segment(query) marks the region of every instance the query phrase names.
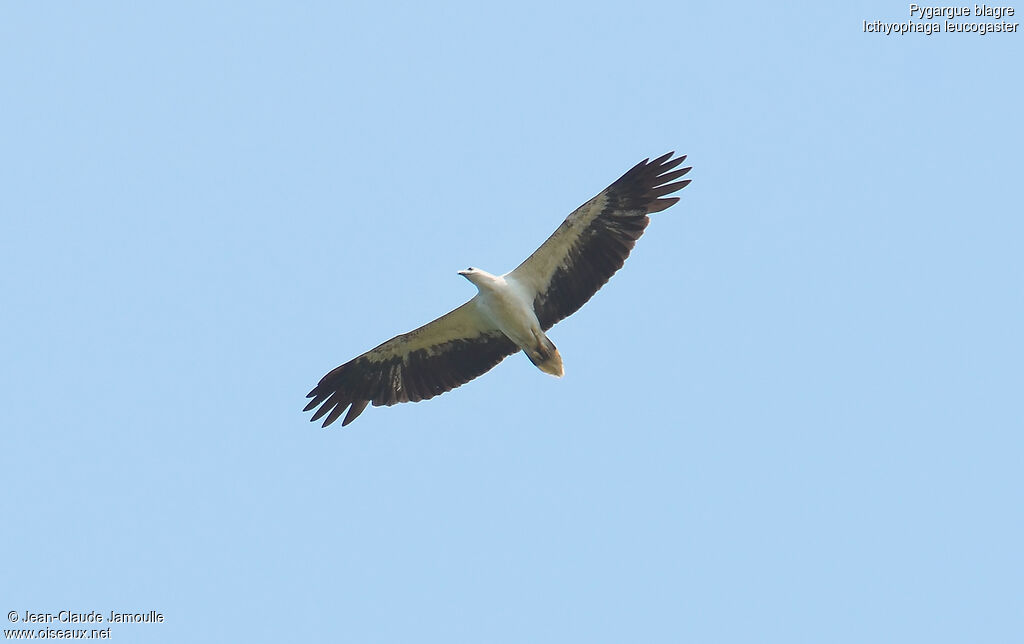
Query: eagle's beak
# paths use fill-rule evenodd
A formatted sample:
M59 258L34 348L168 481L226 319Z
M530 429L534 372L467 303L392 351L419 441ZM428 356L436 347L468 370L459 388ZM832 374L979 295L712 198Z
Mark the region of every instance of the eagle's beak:
M456 273L462 276L464 276L468 275L468 271L462 270L461 270Z

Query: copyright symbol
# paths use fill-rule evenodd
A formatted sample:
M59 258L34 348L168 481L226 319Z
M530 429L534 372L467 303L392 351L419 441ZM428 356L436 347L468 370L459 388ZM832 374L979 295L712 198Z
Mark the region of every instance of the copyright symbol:
M14 623L18 621L19 617L18 618L18 613L15 611L10 611L8 614L8 618L10 622Z

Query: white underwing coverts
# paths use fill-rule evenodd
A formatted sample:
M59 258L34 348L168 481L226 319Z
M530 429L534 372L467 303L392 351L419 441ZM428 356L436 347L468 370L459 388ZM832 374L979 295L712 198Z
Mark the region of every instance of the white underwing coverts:
M674 169L684 161L685 155L673 159L671 152L653 160L645 159L593 198L575 210L537 250L514 270L499 277L473 267L458 272L479 288L473 299L426 325L393 338L327 373L306 397L311 399L303 411L316 409L311 421L325 417L324 428L348 411L341 425L350 423L371 403L375 406L426 400L455 388L487 372L506 357L521 350L542 371L559 377L564 373L560 354L545 333L556 323L575 312L599 290L622 265L649 223L648 214L664 210L680 199L667 196L689 185L689 180L676 181L692 168Z

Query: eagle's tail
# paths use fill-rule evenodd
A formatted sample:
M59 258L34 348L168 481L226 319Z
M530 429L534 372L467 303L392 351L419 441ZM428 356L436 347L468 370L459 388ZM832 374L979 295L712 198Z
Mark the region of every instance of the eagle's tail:
M562 377L564 373L563 365L561 357L556 347L542 332L535 336L537 342L535 345L526 349L526 354L533 364L538 367L541 371L557 377Z

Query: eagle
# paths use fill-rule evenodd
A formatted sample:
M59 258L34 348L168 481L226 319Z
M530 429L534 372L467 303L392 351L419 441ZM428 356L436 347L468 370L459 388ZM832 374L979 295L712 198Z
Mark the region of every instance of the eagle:
M676 181L692 170L690 166L676 169L687 158L670 152L660 157L641 161L605 189L571 213L556 230L534 253L512 271L500 276L472 267L457 272L477 287L478 293L464 304L421 327L395 337L328 372L307 395L306 412L316 409L311 422L324 417L323 427L329 426L346 412L342 427L356 419L369 404L384 406L430 399L483 375L509 355L522 351L540 371L560 378L564 374L562 358L545 331L583 306L621 267L649 223L649 214L664 210L679 201L679 197L665 197L686 187L691 180Z

